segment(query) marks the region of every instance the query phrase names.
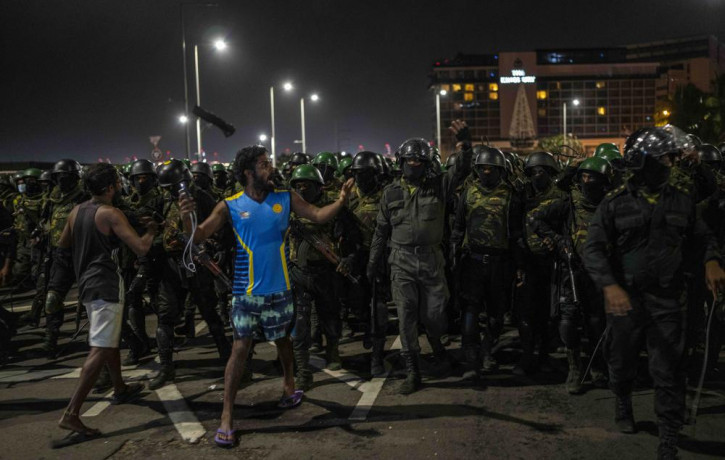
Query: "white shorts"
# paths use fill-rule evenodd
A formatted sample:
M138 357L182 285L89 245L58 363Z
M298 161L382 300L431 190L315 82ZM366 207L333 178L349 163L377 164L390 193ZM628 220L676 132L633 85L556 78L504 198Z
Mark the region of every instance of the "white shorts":
M123 305L119 303L113 303L102 300L95 300L84 305L88 316L90 325L89 336L89 344L91 347L114 348L119 348L122 323Z

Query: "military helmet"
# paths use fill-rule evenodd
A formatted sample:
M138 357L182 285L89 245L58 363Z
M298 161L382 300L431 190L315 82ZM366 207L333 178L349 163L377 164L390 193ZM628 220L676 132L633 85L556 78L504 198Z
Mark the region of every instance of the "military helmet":
M551 153L542 151L534 152L528 155L525 162L524 166L524 170L528 172L531 168L539 166L548 168L552 169L554 173L558 173L560 169L559 165Z
M438 172L444 172L443 165L439 156L433 156L431 162L432 166L432 170L437 173Z
M138 175L146 175L157 176L156 171L152 162L146 159L141 159L134 161L131 165L129 175L131 178Z
M302 180L308 180L319 184L324 186L324 182L321 174L319 170L314 166L306 164L303 164L296 167L290 179L290 184L294 186L294 182Z
M616 144L612 143L600 143L596 148L594 154L595 157L604 157L603 154L611 155L610 152L614 152L621 157L621 154Z
M181 160L175 159L164 161L160 166L157 171L159 183L160 186L166 188L180 183L185 181L191 184L193 178L185 163Z
M131 171L132 165L132 163L128 163L121 166L121 172L124 176L129 177Z
M646 157L658 158L670 154L678 154L685 148L692 146L691 141L677 128L670 126L665 127L650 127L637 130L626 139L624 150L624 161L627 168L638 170L644 167Z
M39 179L40 177L43 173L40 169L31 167L24 170L20 172L21 179L32 177Z
M21 170L14 173L13 172L12 178L13 182L17 184L18 182L18 181L22 180L23 176L23 170Z
M705 163L710 164L715 170L719 170L723 160L722 152L718 148L713 145L709 144L701 144L695 147L695 148L701 161Z
M212 172L213 174L222 173L227 174L228 172L226 168L223 164L219 163L216 163L211 165Z
M305 164L309 163L309 159L307 154L300 152L296 152L292 154L288 163L292 165L298 165Z
M62 159L55 163L52 169L52 174L69 173L74 174L80 178L81 170L81 166L77 161L70 159Z
M452 167L456 164L458 157L458 155L454 154L452 154L447 157L445 164L446 168L448 169Z
M353 162L351 166L351 171L362 170L368 168L372 168L377 172L382 173L382 162L379 156L375 153L368 151L361 151L356 154L353 159Z
M589 157L580 164L577 170L577 177L583 172L593 172L601 175L611 183L613 172L612 165L606 159L599 157Z
M432 159L433 153L428 141L422 138L411 138L402 143L396 152L396 159L400 162L409 159L411 159L423 162L430 162Z
M482 145L477 145L473 147L473 152L475 155L475 166L483 165L487 165L505 168L505 158L502 152L498 148Z
M313 159L311 163L315 166L326 165L333 168L333 169L337 170L339 163L337 157L334 153L330 152L319 152Z
M338 176L344 176L346 171L347 170L351 167L353 162L353 158L349 156L345 156L339 161L339 165L337 171Z
M197 162L192 164L189 171L193 174L203 174L213 180L213 175L211 165L205 162Z
M41 174L38 179L39 182L52 182L52 171L50 170L46 170L41 173Z
M699 146L703 144L702 140L696 135L694 134L686 134L686 137L693 146Z

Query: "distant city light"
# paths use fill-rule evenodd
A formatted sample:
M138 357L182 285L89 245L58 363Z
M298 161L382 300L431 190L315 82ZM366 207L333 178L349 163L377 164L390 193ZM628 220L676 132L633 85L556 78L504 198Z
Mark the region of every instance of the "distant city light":
M662 112L663 116L669 116L670 114L671 113L667 110L663 110Z
M442 97L443 96L447 95L447 90L443 89L441 89L439 93Z
M580 100L578 99L574 99L572 102L574 106L579 106L580 104Z

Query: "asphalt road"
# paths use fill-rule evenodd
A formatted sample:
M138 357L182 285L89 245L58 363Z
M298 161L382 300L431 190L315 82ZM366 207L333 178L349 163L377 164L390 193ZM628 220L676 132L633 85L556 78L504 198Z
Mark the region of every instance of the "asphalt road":
M108 405L109 394L91 394L81 413L85 423L104 432L101 438L54 449L51 445L67 435L56 425L73 390L87 350L84 333L53 361L38 355L42 330L24 328L14 340L20 349L18 355L0 371L0 459L72 458L101 459L300 458L493 458L579 459L654 458L658 441L652 389L642 385L635 393L634 402L638 433L630 436L618 433L613 426L613 395L608 390L591 388L581 396L569 396L563 389L566 363L562 354L553 353L553 372L526 377L515 377L510 373L518 357L516 331L508 329L497 352L501 365L498 371L474 383L455 362L451 376L443 379L426 378L422 390L408 397L396 394L403 375L397 335L388 335L386 367L390 370L386 377L371 379L367 369L367 353L358 337L340 346L344 370L339 372L324 371L324 358L315 356L315 384L300 407L286 411L275 408L282 391L275 347L266 343L258 344L253 361L253 382L243 385L236 400L235 426L239 434L239 445L224 451L212 443L222 409L223 369L203 322L197 321L197 338L180 346L175 356L178 374L175 383L156 391L146 390L136 402L117 406ZM686 459L725 458L725 381L713 380L705 385L696 426L685 426L680 444L681 457ZM147 380L159 367L152 355L136 366L123 369L127 380ZM61 346L67 345L74 328L74 311L70 301ZM460 343L454 340L449 349L453 358L460 358ZM13 303L16 311L28 310L28 299ZM148 315L149 332L153 330L155 318ZM720 363L725 365L725 354L721 354ZM425 353L428 343L421 337Z

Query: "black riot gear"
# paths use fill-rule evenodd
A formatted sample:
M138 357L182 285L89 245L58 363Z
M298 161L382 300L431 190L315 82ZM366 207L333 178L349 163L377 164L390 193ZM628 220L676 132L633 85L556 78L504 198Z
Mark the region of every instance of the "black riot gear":
M531 175L533 168L538 166L550 169L550 175L556 175L560 170L559 164L556 161L551 153L542 151L535 152L528 155L525 162L524 169L527 175Z
M723 158L722 153L718 148L713 145L709 144L702 144L695 147L695 151L696 150L701 161L702 162L708 165L715 171L719 171L721 167Z
M157 174L153 164L151 161L144 159L140 159L133 162L130 169L129 177L132 178L137 175L149 175L155 177L157 176Z
M499 149L481 145L473 146L473 150L475 157L475 166L483 165L487 165L505 168L505 158L503 154Z
M422 138L412 138L407 140L400 146L396 152L396 157L399 163L408 159L413 159L417 161L426 162L432 161L433 154L432 149L426 140Z
M665 155L678 156L683 149L694 146L682 131L675 127L669 126L667 127L657 127L643 128L630 135L625 142L624 151L624 159L626 167L630 169L637 170L642 169L645 165L645 157L658 158Z
M176 159L166 161L157 169L159 184L162 188L169 190L172 195L176 197L182 189L188 189L189 185L193 182L193 178L189 170L184 162Z

